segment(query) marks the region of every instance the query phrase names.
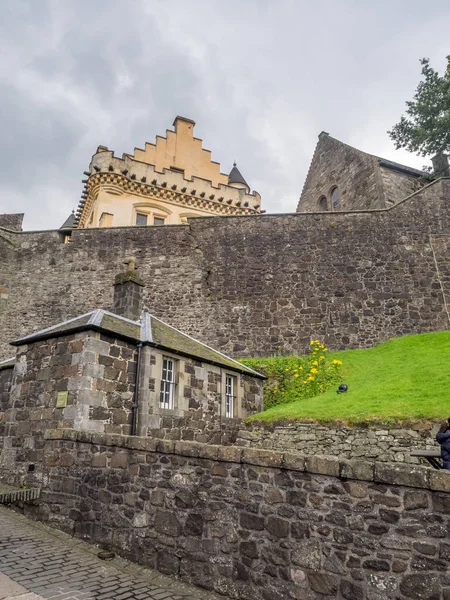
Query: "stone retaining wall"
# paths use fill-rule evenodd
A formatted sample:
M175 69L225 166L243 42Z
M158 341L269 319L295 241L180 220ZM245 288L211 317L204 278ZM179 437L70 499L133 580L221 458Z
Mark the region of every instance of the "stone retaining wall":
M241 600L324 600L449 599L448 562L450 558L450 474L422 467L302 455L247 448L217 446L69 430L54 430L46 433L45 463L29 477L28 485L39 483L43 486L41 505L26 508L30 514L62 529L189 582Z
M256 422L243 423L237 435L235 445L246 447L298 452L308 455L320 454L338 456L349 459L353 458L375 460L383 462L396 462L416 464L423 460L410 455L412 449L440 449L434 440L440 424L431 422L416 422L403 427L399 425L394 428L381 425L366 427L348 427L330 424L323 425L311 422L300 422L279 426L261 425Z

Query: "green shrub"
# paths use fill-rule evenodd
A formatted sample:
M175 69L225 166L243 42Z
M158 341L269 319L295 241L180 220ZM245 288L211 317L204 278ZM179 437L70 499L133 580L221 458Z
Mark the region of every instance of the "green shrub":
M268 380L265 385L265 392L264 405L265 409L278 405L316 396L322 393L341 380L340 369L342 361L329 358L327 348L318 340L311 340L310 345L311 353L305 356L276 356L268 358L242 359L241 362L253 369L267 376Z

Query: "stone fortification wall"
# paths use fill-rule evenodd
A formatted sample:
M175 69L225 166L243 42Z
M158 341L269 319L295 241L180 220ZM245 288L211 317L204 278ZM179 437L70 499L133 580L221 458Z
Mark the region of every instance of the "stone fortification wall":
M45 460L39 481L44 483L40 505L25 508L29 514L59 528L191 583L243 600L324 600L443 599L450 593L450 581L448 576L450 511L450 474L426 468L358 461L183 442L172 442L60 429L46 434ZM36 474L31 474L27 483L34 486Z
M2 230L0 241L1 283L7 291L0 299L1 356L10 356L8 342L34 330L95 308L110 308L112 301L111 284L125 257L131 255L137 258L140 275L147 285L144 291L147 309L171 324L218 349L234 356L266 355L276 352L305 352L311 337L323 339L330 348L366 347L395 336L447 328L448 323L435 262L448 266L450 249L442 243L432 252L430 235L443 239L450 234L450 180L439 180L390 210L371 212L198 218L185 226L75 230L70 244L63 244L59 232L12 233Z
M328 424L324 425L311 422L298 422L287 425L272 426L268 425L263 426L247 421L234 437L236 446L296 452L307 455L330 455L350 459L364 459L385 462L395 462L415 464L428 462L409 455L413 449L429 449L440 450L435 441L435 437L440 425L432 422L418 422L403 426L390 427L385 425L358 427L346 427L342 425Z

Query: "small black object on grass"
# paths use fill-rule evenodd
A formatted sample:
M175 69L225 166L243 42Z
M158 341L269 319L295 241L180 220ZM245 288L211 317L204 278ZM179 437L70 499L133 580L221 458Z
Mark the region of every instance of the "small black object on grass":
M116 556L117 555L113 552L107 551L100 551L97 556L101 559L104 560L111 560L115 558Z
M344 383L343 383L341 384L340 384L338 389L337 392L338 394L345 393L348 391L348 385Z

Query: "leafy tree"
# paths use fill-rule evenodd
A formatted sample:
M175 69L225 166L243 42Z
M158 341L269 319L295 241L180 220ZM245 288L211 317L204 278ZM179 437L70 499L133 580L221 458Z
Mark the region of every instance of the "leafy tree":
M406 116L402 116L400 120L388 133L398 149L403 148L423 156L446 153L450 153L450 56L446 56L448 62L445 74L441 77L430 65L429 59L425 58L421 59L423 80L418 84L413 100L407 102Z

